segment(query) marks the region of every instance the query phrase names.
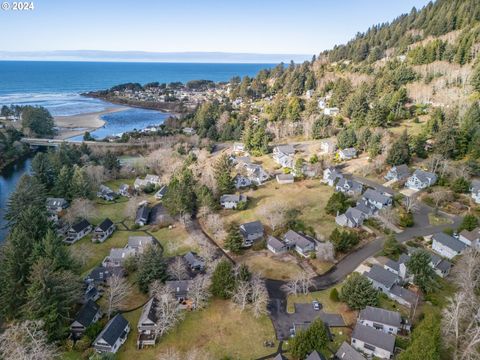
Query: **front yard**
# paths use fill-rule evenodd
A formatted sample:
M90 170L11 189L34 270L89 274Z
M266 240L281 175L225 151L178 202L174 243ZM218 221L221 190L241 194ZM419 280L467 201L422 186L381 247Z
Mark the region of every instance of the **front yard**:
M185 353L194 348L205 350L211 359L218 359L228 356L233 359L249 359L261 357L273 352L277 348L267 348L262 345L265 340L275 340L274 330L270 319L266 316L256 320L249 311L241 312L232 306L230 301L218 300L213 300L207 308L197 312L187 312L185 318L175 329L160 340L156 347L140 350L136 350L136 342L137 332L135 328L142 309L130 313L124 314L133 329L129 335L127 342L123 345L118 354L118 360L136 359L135 360L153 359L159 354L173 348Z
M295 184L281 185L277 184L275 180L270 181L256 190L250 190L244 193L249 197L248 209L241 211L227 210L222 212L226 224L231 222L242 223L250 221L260 220L263 224L268 226L268 222L263 213L264 209L272 202L276 202L284 204L293 209L297 209L301 212L299 219L304 221L307 226L312 226L320 240L326 240L336 226L334 218L325 212L325 207L328 200L333 193L333 188L327 186L320 183L320 180L315 180L306 180L293 183Z
M276 255L267 250L262 250L260 251L247 251L236 259L239 262L247 264L251 271L259 274L263 277L280 280L285 280L292 279L302 271L299 265L298 266L296 256L288 254Z

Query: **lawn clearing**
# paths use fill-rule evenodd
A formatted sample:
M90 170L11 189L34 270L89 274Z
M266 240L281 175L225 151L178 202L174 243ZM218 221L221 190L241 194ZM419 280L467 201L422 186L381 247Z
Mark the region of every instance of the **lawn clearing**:
M232 307L230 301L218 300L213 300L206 309L196 312L187 312L184 320L170 333L161 339L156 347L140 350L136 350L136 342L137 332L135 328L142 310L124 314L132 328L127 341L120 349L118 353L118 360L125 360L129 359L142 360L153 359L159 354L171 348L184 352L197 348L206 351L212 359L219 359L226 356L236 359L250 359L264 356L272 352L272 348L267 348L262 345L265 340L275 340L275 334L270 319L266 316L256 320L247 310L243 313Z
M245 222L259 220L266 226L268 222L262 214L262 209L273 201L285 204L292 208L295 208L301 211L300 219L304 221L307 226L312 226L321 240L327 239L331 232L336 227L334 217L326 214L325 209L326 204L333 192L333 188L321 184L319 180L305 180L288 185L288 191L282 190L282 185L278 185L275 181L271 181L255 190L250 190L245 193L249 198L248 209L242 211L226 210L221 213L225 218L225 223L236 222L240 224Z
M244 255L241 256L236 259L239 262L247 264L251 271L259 274L263 277L280 280L288 280L293 278L303 270L300 267L296 262L296 258L290 254L276 255L267 250L255 251L251 250L247 250Z
M164 256L171 256L182 255L190 251L198 252L199 247L198 246L194 239L190 237L183 226L179 224L175 224L173 228L166 227L156 231L152 231L151 234L161 243L164 248Z
M96 213L94 215L91 219L92 223L98 224L104 220L105 218L109 218L111 220L115 223L123 221L125 218L125 207L129 199L123 198L118 198L115 202L111 202L97 201L95 204Z
M448 224L452 224L453 222L452 220L439 215L436 215L432 213L429 213L428 216L430 225L436 226L441 225Z

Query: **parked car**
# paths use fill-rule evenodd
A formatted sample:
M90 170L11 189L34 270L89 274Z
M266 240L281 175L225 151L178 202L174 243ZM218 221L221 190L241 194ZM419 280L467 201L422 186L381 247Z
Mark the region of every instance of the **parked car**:
M312 303L313 307L315 311L319 311L321 308L320 304L317 300L313 300Z

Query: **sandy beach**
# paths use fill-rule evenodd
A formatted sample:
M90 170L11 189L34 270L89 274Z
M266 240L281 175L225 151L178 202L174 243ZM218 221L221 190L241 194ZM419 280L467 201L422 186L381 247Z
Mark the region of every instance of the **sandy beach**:
M129 108L127 107L116 107L114 108L109 108L105 110L97 112L81 114L69 116L58 116L54 117L55 124L58 128L58 134L55 138L62 139L66 139L75 136L81 135L88 131L91 132L105 125L105 121L101 119L101 116L109 113L123 111Z

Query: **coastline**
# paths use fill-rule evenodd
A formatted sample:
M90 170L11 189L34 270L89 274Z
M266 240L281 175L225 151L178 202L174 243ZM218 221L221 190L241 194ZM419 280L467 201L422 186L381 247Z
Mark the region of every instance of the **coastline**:
M108 108L102 111L66 116L55 116L54 119L55 125L58 129L58 134L55 138L64 140L75 136L82 135L86 132L92 132L105 125L105 121L101 119L101 116L110 113L123 111L129 108L125 106L120 107L114 107Z

